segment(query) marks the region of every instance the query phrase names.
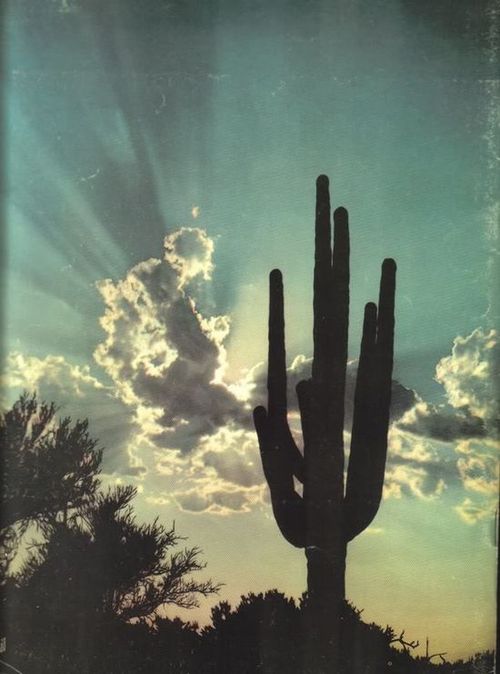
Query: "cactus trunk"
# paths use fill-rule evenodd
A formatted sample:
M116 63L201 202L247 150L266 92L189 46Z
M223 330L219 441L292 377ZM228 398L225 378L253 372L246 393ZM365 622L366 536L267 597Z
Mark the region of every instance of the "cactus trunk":
M356 387L347 483L344 491L344 418L348 333L349 295L349 243L347 210L338 207L333 214L334 230L332 250L329 185L325 175L317 179L314 287L314 353L311 378L298 384L297 390L303 435L303 455L299 450L291 434L287 420L286 365L284 323L283 289L281 273L275 269L270 276L268 391L268 408L258 407L253 411L265 476L269 485L275 518L284 537L295 546L305 548L307 561L306 656L305 672L320 674L341 672L341 620L345 597L345 572L347 543L367 527L374 518L381 500L386 459L393 355L395 276L396 266L391 258L383 262L378 309L372 302L366 305ZM294 477L303 483L303 496L295 492Z
M328 556L307 550L307 584L308 598L305 619L305 658L304 672L315 674L335 673L341 671L339 659L341 650L341 619L345 598L345 572L346 546L340 541L336 556Z

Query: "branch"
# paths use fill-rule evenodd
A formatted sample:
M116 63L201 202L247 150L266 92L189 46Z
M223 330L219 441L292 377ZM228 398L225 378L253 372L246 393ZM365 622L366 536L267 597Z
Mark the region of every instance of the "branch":
M395 637L389 641L390 644L394 643L398 643L402 645L405 652L409 652L409 648L413 649L419 646L419 641L405 641L404 636L405 630L403 630L399 637Z
M427 657L427 661L430 662L432 658L436 657L440 657L443 663L445 663L447 662L445 658L443 656L448 652L440 652L442 653L437 653L430 655Z

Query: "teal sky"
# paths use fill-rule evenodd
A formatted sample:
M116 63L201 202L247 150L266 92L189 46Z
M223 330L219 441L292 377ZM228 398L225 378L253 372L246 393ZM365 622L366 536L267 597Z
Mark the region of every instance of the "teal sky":
M493 376L498 364L494 288L497 219L498 10L493 1L409 0L250 1L14 0L4 9L4 160L6 244L4 352L7 360L3 397L11 402L22 387L33 387L75 417L88 416L95 434L105 446L105 479L139 484L136 508L141 517L177 522L179 530L204 549L209 574L226 584L221 597L236 601L240 593L276 587L297 596L305 589L305 558L281 539L267 503L249 411L263 374L254 368L266 358L267 274L279 266L285 277L288 359L311 355L314 182L319 173L329 174L333 203L349 209L352 252L350 358L357 358L363 304L376 299L381 259L394 256L398 265L395 377L401 399L391 439L385 499L373 527L349 547L348 594L367 618L386 624L455 657L493 646L495 553L492 531L498 467ZM162 259L165 236L171 251L158 267L144 261ZM210 607L207 601L195 617L204 620Z

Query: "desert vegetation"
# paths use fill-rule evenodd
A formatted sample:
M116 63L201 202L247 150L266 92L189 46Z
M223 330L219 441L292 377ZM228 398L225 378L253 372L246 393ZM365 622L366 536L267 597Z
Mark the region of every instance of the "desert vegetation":
M333 237L331 225L329 183L327 176L321 175L316 181L313 350L312 377L296 385L303 433L303 453L298 449L288 426L283 282L281 273L276 268L270 275L268 378L268 406L255 408L254 416L264 471L269 486L275 519L283 536L294 546L305 549L307 564L307 594L303 640L308 654L306 659L314 672L342 671L341 658L347 544L367 528L377 513L382 496L387 449L393 361L395 284L396 265L393 259L386 259L382 266L378 307L372 301L366 305L357 377L347 479L344 489L344 423L349 314L349 243L348 214L345 208L337 208L333 214ZM294 478L303 484L302 496L295 489Z
M308 619L308 593L296 600L275 589L262 594L246 594L234 608L224 599L213 608L207 626L166 617L162 609L167 605L189 608L222 588L211 579L197 579L205 564L197 547L182 547L179 533L158 523L137 524L133 507L134 489L126 486L105 491L99 477L102 454L89 434L87 420L56 419L56 405L38 401L35 395L24 394L0 418L0 440L5 453L2 486L2 548L1 663L6 671L40 674L114 673L119 674L226 674L237 672L244 674L313 673L303 629ZM444 653L437 657L413 657L416 641L393 629L363 622L362 612L345 601L341 613L339 671L347 673L492 673L493 653L481 653L466 661L448 662Z

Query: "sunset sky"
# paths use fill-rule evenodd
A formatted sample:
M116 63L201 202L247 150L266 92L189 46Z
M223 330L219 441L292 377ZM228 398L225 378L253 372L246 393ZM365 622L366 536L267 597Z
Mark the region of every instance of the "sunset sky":
M61 415L89 418L92 435L104 446L103 481L138 486L135 509L140 519L175 523L178 531L203 549L207 575L225 584L219 597L235 604L242 593L276 588L298 597L305 589L305 555L282 539L272 516L251 419L251 407L264 403L268 272L278 266L284 273L287 352L291 385L308 372L312 350L312 281L315 178L329 174L333 206L344 205L350 214L352 264L348 396L352 393L364 302L376 299L382 258L394 257L398 266L393 414L383 503L373 524L348 547L347 595L365 618L393 628L454 658L493 646L495 570L494 516L498 489L498 409L492 375L498 372L498 305L493 294L498 248L498 79L498 9L494 0L204 0L10 0L4 11L4 159L6 240L2 398L8 406L24 388L58 403ZM188 616L206 622L214 598ZM290 419L299 433L296 404L291 393Z

